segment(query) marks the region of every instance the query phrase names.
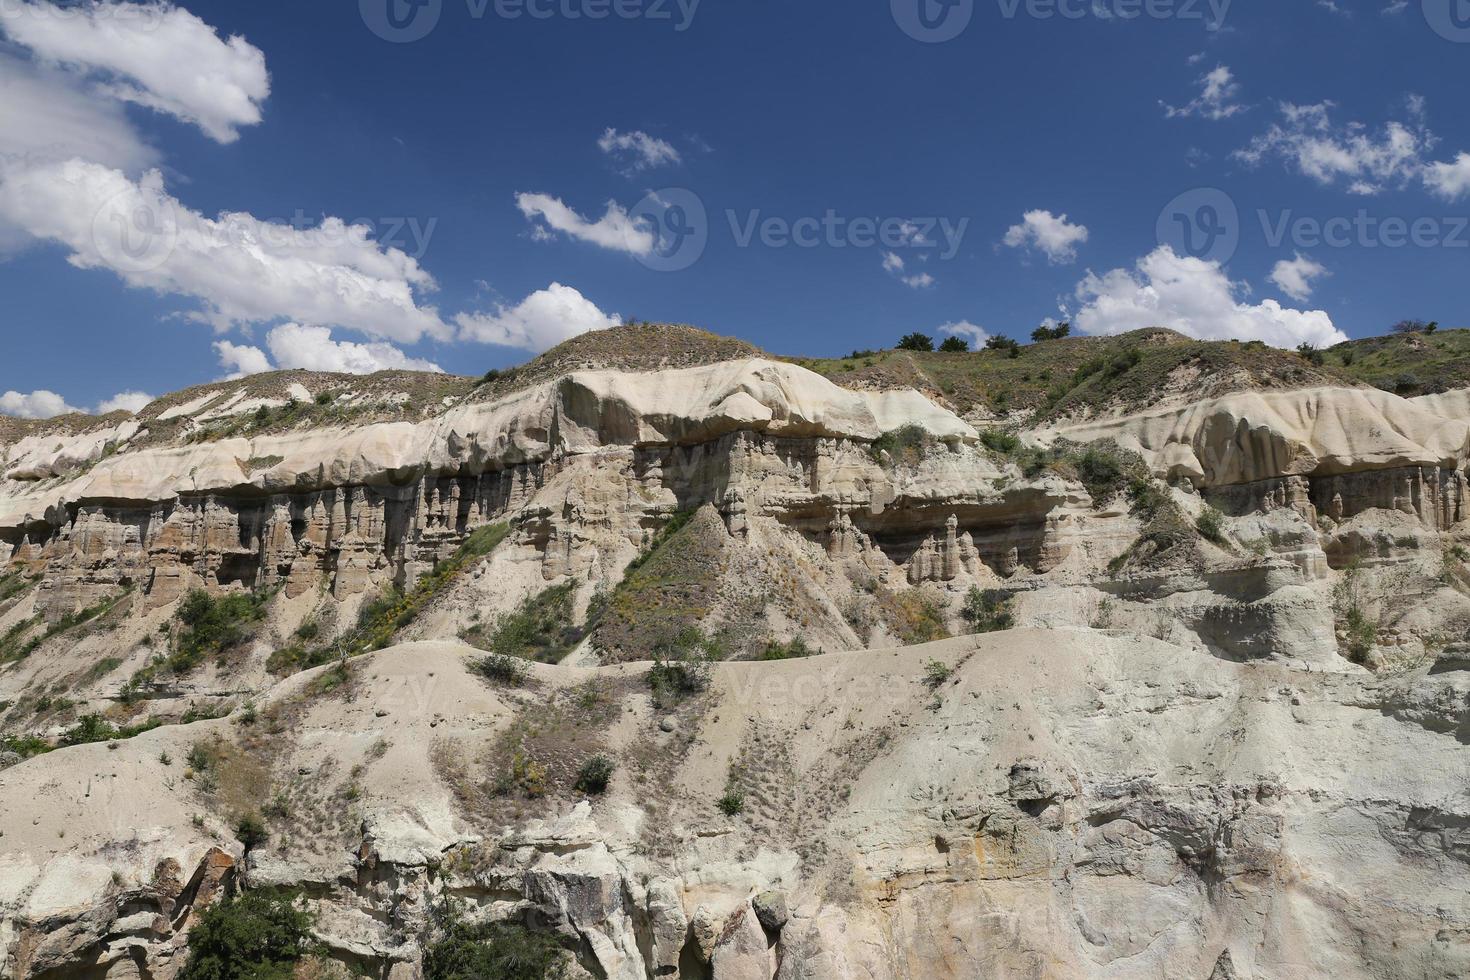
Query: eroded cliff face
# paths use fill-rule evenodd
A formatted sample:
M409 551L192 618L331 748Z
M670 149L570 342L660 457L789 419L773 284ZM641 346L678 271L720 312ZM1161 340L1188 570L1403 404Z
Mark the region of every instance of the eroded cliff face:
M588 976L730 978L1456 976L1470 972L1470 690L1463 639L1470 624L1465 472L1470 426L1454 396L1410 400L1359 389L1257 392L993 440L916 392L852 393L791 365L754 359L648 374L580 370L489 402L448 404L427 419L197 441L208 405L77 435L32 435L2 449L0 732L54 738L85 713L168 725L121 741L63 748L0 771L0 934L8 976L172 977L198 912L233 887L302 887L333 960L398 980L416 976L436 905L453 896L478 916L554 931ZM478 530L504 523L505 542L442 589L385 651L286 677L267 660L310 627L326 641L348 634L365 601L424 580ZM460 637L563 585L572 589L567 615L593 632L517 686L473 676ZM158 656L179 599L189 590L271 595L259 633L232 656L128 686ZM709 689L676 697L648 686L646 656L685 627L718 639L738 659L795 638L826 656L716 666ZM611 790L590 798L574 789L575 767L596 751L619 762ZM233 821L270 801L270 842L245 852ZM964 616L974 589L1003 606L1007 622ZM1086 445L1099 447L1121 471L1100 478ZM1009 632L914 644L1006 624ZM746 802L734 815L714 805L728 791ZM217 761L197 772L197 745Z

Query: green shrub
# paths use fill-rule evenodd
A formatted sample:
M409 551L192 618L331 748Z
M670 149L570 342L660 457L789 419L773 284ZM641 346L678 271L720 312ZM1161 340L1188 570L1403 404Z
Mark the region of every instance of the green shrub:
M1113 499L1123 487L1123 468L1121 460L1115 452L1096 446L1089 446L1077 461L1076 466L1078 477L1098 505L1104 504Z
M1064 322L1052 327L1042 326L1033 331L1032 340L1039 343L1050 340L1064 339L1070 335L1071 327L1069 323Z
M1224 530L1224 515L1217 509L1207 505L1196 520L1196 528L1202 537L1218 545L1225 546L1227 542Z
M898 343L897 349L902 350L920 352L931 352L935 349L932 337L918 332L914 332L904 336Z
M196 741L190 747L186 755L186 764L193 770L200 773L208 772L216 763L218 757L213 747L202 741Z
M69 746L107 741L115 737L117 733L116 729L98 714L87 714L80 719L77 724L67 731L61 738L62 745Z
M743 812L745 804L744 795L735 789L729 789L717 802L718 809L727 816L732 817L736 816Z
M802 638L798 637L784 644L773 641L766 644L758 658L763 661L775 661L791 659L802 659L813 655L817 652L810 649Z
M713 660L719 659L718 647L694 630L689 630L674 643L655 652L655 661L648 674L649 685L653 688L656 702L705 692L710 686Z
M180 980L290 980L295 963L312 950L311 932L314 922L310 914L297 906L294 895L248 892L205 910L189 935L189 960L178 976Z
M187 593L175 615L184 628L176 636L174 656L168 662L174 673L184 673L198 665L205 657L237 647L253 636L256 623L263 618L267 595L262 593L233 593L216 597L197 589Z
M529 597L514 611L499 618L489 639L490 649L499 654L546 663L558 662L583 638L584 632L573 624L573 597L577 583L570 582L547 589L535 596Z
M961 338L956 336L952 336L945 339L939 346L939 351L946 353L965 353L969 351L969 343Z
M1344 621L1349 658L1358 663L1365 662L1377 643L1379 628L1378 622L1369 616L1355 601L1346 610Z
M239 817L236 823L235 830L236 837L244 846L247 851L255 848L267 842L269 838L269 834L261 817L254 813L248 813Z
M999 590L982 590L977 587L971 589L967 595L961 614L971 625L975 633L999 632L1010 629L1013 625L1013 617L1009 608L1011 597L1009 593Z
M548 933L533 931L517 923L498 923L473 926L460 922L451 922L439 940L428 945L424 953L424 980L559 980L565 976L564 956L554 936Z
M599 795L605 792L616 767L614 762L606 756L600 754L587 759L580 768L574 788L579 792L594 795Z
M932 688L936 688L949 680L952 675L952 668L940 661L932 659L926 663L925 672L925 683Z
M31 735L20 736L12 735L0 735L0 751L12 752L24 759L47 753L52 750L52 746L45 739Z
M991 451L1003 456L1014 456L1021 450L1022 446L1021 440L1014 434L998 430L987 430L982 432L980 437L982 445Z
M86 714L75 725L61 736L61 745L67 746L128 739L161 726L162 720L150 720L137 725L120 728L116 727L97 714Z
M517 687L525 682L529 676L529 668L526 662L518 658L496 653L492 653L484 657L471 661L468 667L472 672L488 680Z
M883 454L887 453L892 462L913 465L921 461L928 448L935 441L924 427L911 423L900 428L883 434L870 445L870 453L875 460L882 460Z

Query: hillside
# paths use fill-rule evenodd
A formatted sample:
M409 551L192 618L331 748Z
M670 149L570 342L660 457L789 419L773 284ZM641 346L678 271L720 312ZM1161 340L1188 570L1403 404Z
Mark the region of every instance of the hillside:
M737 338L725 337L692 326L635 322L605 330L582 334L555 347L520 366L487 373L473 392L473 401L491 400L579 370L610 370L641 372L699 366L734 360L764 356L760 349Z
M1008 350L982 350L964 353L918 352L900 350L857 352L845 358L817 359L794 357L792 361L846 386L884 389L914 387L951 405L959 414L1003 416L1015 412L1034 413L1036 420L1136 411L1158 403L1216 396L1239 390L1302 388L1323 385L1355 383L1357 379L1329 361L1319 366L1297 354L1257 343L1196 341L1169 330L1146 329L1114 337L1072 337L1019 346L1014 357ZM1464 377L1470 379L1469 362Z
M1365 338L1338 345L1324 352L1326 365L1355 380L1408 397L1424 394L1434 394L1470 385L1470 329L1440 329L1431 334L1416 333Z

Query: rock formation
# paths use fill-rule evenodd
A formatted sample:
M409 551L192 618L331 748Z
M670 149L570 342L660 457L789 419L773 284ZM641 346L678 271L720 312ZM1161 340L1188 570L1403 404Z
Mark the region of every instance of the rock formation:
M1011 446L918 391L847 390L797 365L746 355L646 373L587 364L530 370L526 384L447 396L411 418L355 417L331 406L364 403L351 380L302 375L285 400L225 387L91 427L27 428L0 449L0 977L172 978L201 912L242 889L297 888L328 964L394 980L417 978L449 899L477 922L514 922L557 939L576 977L801 980L974 977L1450 977L1470 974L1470 549L1466 504L1470 394L1408 398L1355 387L1239 391L1132 412L1038 419ZM195 590L259 603L244 640L181 663L180 599ZM512 620L524 634L555 631L522 671L476 666ZM614 765L606 791L590 790L579 769L596 755ZM265 839L241 831L244 816L261 819ZM729 662L680 661L699 648ZM381 643L354 646L380 620Z

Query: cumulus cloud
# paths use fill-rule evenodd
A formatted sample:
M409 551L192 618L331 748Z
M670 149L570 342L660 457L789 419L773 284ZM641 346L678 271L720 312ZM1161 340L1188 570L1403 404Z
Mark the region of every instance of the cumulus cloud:
M239 36L221 39L215 29L187 10L165 2L143 3L100 2L63 7L47 2L15 2L0 6L0 28L14 42L29 49L43 62L62 65L93 80L97 91L111 98L136 103L196 125L218 143L236 141L240 127L258 124L270 86L263 53Z
M550 239L553 231L612 250L643 256L649 255L657 243L655 234L645 223L634 219L615 201L609 201L604 217L591 223L557 198L543 194L521 193L516 196L517 206L533 226L537 238Z
M59 243L72 250L68 261L80 268L111 270L130 286L192 297L202 304L192 316L221 330L236 325L289 319L307 323L336 325L399 342L415 342L425 335L447 338L449 331L434 308L420 305L414 291L434 289L434 281L413 258L398 249L378 246L365 226L350 226L333 217L308 230L259 220L248 214L224 212L215 220L189 210L165 191L161 174L152 170L136 181L110 167L78 160L11 171L0 184L0 222L11 222L34 237Z
M26 393L9 390L0 395L0 415L7 415L29 419L42 419L82 411L67 404L63 396L51 391L42 389Z
M129 413L136 413L141 410L154 400L154 396L140 391L124 391L99 403L95 414L104 415L117 411L125 411Z
M264 351L255 346L245 345L238 345L228 341L217 341L212 345L221 364L227 371L226 380L271 371L273 367Z
M1299 302L1306 302L1312 294L1314 280L1330 274L1326 267L1298 252L1292 260L1282 260L1277 262L1268 279L1284 293Z
M1278 347L1293 348L1305 342L1322 348L1347 340L1325 311L1300 311L1283 307L1273 299L1252 305L1243 301L1248 288L1229 279L1219 263L1175 254L1169 246L1162 246L1138 261L1134 269L1115 269L1100 276L1090 272L1076 287L1075 296L1083 305L1071 322L1082 332L1094 335L1113 335L1151 326L1167 327L1199 339L1260 340Z
M1429 164L1425 169L1423 177L1425 185L1433 194L1449 201L1456 201L1470 193L1470 153L1460 152L1453 162L1437 162Z
M958 336L968 339L972 348L978 349L984 346L991 336L987 330L966 320L943 324L939 329L940 333L952 336Z
M1201 93L1189 103L1178 107L1162 102L1167 118L1199 117L1216 121L1226 119L1245 111L1247 107L1236 102L1240 88L1229 68L1221 65L1196 80L1201 87Z
M599 150L616 160L625 173L631 174L664 165L681 163L681 157L676 148L666 141L651 136L641 130L624 133L609 127L598 140Z
M618 326L622 319L615 314L606 314L574 288L554 282L545 289L534 292L515 306L502 305L492 313L460 314L456 319L461 339L500 346L512 347L539 353L573 337L589 332Z
M54 162L75 157L91 160L133 173L158 162L158 154L141 139L127 119L122 105L94 97L71 75L0 54L0 143L0 168L9 168L37 162Z
M1089 232L1085 226L1070 223L1066 214L1057 216L1046 210L1033 210L1024 213L1022 223L1010 227L1003 241L1005 245L1014 248L1035 249L1044 253L1051 264L1066 264L1076 260L1076 247L1088 240Z
M360 343L333 340L330 328L287 323L271 329L265 338L270 356L259 347L220 341L213 345L222 367L227 369L226 379L230 379L277 370L304 369L314 371L364 375L386 370L404 370L442 373L442 369L431 361L411 357L393 345L384 342Z
M1335 104L1329 101L1310 105L1280 104L1280 119L1234 156L1253 167L1270 157L1278 158L1303 175L1325 186L1344 183L1353 194L1374 195L1389 186L1400 186L1424 173L1425 155L1438 141L1423 123L1423 99L1413 98L1409 103L1408 121L1391 120L1376 134L1360 123L1337 124L1331 116Z
M355 374L368 374L385 370L404 370L442 373L442 369L432 361L410 357L393 345L384 342L360 343L332 340L330 328L287 323L274 328L267 334L267 345L279 368Z

